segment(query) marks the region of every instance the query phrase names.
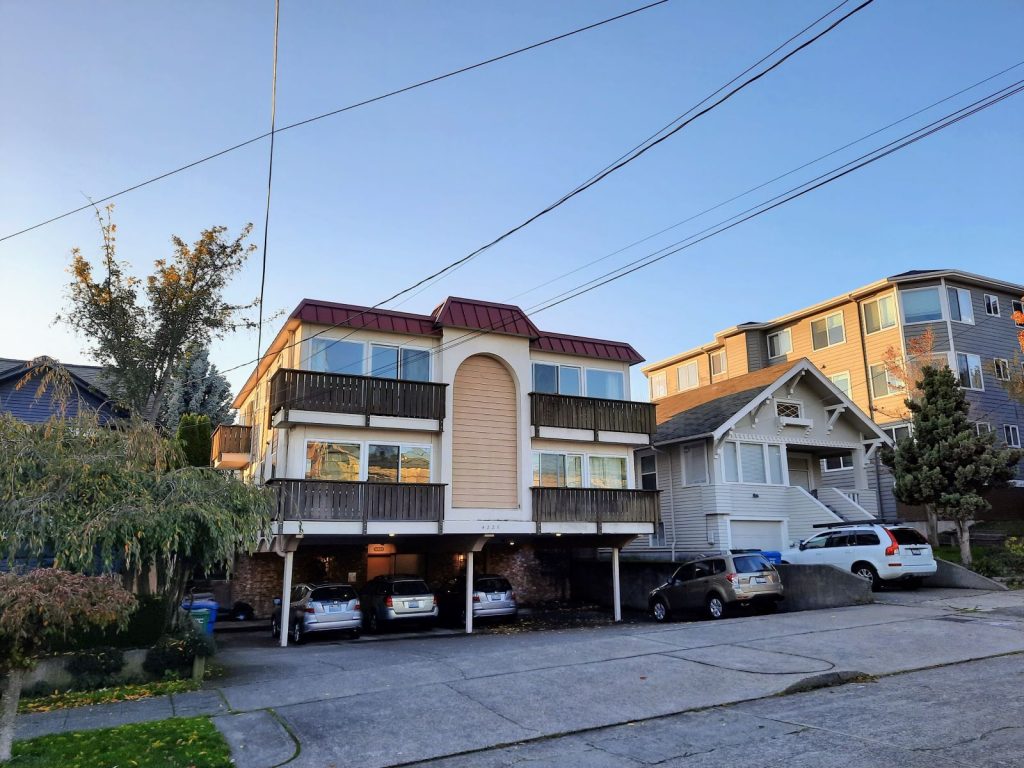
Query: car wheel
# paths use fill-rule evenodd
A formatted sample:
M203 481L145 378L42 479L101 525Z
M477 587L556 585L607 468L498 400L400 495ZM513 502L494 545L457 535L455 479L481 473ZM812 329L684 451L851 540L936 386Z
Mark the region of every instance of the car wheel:
M292 644L298 645L302 644L304 640L304 633L300 621L295 621L290 631Z
M276 639L280 637L280 627L278 619L276 618L272 618L271 627L271 636Z
M669 611L668 607L663 599L657 598L651 603L651 612L652 616L656 622L663 623L669 619Z
M877 591L880 587L880 582L878 574L876 570L871 564L864 562L859 562L854 564L851 572L869 581L871 585L872 591Z
M712 593L707 596L705 603L705 608L706 614L710 619L715 620L722 618L725 613L726 607L723 598L716 593Z
M368 614L366 621L366 627L368 632L375 635L379 630L378 618L375 612L372 612Z
M350 631L350 639L354 640L358 640L361 635L361 630L357 628Z

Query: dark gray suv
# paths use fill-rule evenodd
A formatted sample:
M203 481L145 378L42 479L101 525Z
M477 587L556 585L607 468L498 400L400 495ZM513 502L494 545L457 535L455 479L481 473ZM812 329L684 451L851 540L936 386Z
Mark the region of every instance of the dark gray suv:
M731 605L755 605L766 610L773 610L783 598L783 586L778 572L760 553L718 553L685 563L679 567L668 581L649 593L649 607L654 620L661 622L667 621L673 613L685 611L701 611L710 619L721 619Z

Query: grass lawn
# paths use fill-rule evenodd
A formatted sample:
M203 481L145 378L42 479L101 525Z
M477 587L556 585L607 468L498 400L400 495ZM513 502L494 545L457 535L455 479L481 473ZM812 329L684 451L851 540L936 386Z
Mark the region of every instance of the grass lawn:
M109 729L70 732L15 742L12 759L4 768L229 768L232 764L228 746L208 717L176 718L146 723L131 724Z
M139 684L132 684L110 687L87 691L79 691L59 692L42 696L20 699L18 711L22 713L34 713L66 708L141 699L174 693L180 693L197 690L200 685L192 680L168 680Z

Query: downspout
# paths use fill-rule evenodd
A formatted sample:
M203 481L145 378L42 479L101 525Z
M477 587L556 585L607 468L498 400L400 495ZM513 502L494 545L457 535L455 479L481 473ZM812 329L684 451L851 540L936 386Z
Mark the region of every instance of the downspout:
M875 411L870 376L870 371L867 353L865 335L862 320L862 305L860 299L854 299L857 309L857 326L862 358L868 402L868 414L872 421L875 422ZM882 501L879 457L876 452L872 459L873 466L876 482L876 506L878 518L882 518L884 513ZM899 314L900 308L897 300L897 314ZM900 325L900 333L902 338L902 325Z

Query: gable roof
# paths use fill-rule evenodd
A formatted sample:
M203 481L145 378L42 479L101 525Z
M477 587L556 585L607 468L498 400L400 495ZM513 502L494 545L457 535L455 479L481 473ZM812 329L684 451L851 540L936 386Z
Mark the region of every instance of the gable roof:
M672 396L658 403L656 407L657 430L651 444L658 445L701 437L721 438L739 420L795 376L809 375L829 393L823 399L830 399L846 407L846 412L860 421L862 430L888 443L890 438L853 401L840 390L808 359L802 358L793 364L772 366L688 392Z
M0 405L0 411L10 412L23 421L36 422L44 421L55 412L52 395L48 394L41 399L36 397L36 388L31 386L18 391L17 384L24 376L32 371L49 366L50 358L42 357L32 360L0 358L0 384L7 393ZM76 402L67 404L67 415L75 416L81 405L100 411L103 420L128 416L128 412L113 403L102 382L102 366L60 364L70 375L78 395Z
M104 386L101 380L103 368L100 366L71 364L62 364L64 368L83 384L105 395ZM33 360L24 360L5 358L0 358L0 382L16 375L20 377L32 369Z

